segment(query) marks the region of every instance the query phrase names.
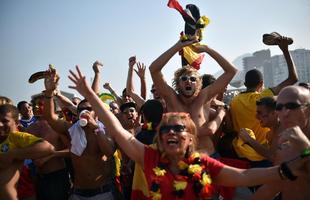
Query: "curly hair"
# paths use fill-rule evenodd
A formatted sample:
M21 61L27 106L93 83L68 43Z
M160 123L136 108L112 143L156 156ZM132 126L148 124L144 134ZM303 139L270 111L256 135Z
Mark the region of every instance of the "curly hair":
M180 93L179 83L180 79L181 76L186 75L190 75L192 74L196 76L197 80L196 79L197 85L197 89L195 91L194 95L196 95L200 92L202 85L202 79L198 71L199 70L197 70L189 65L187 65L183 67L178 69L179 70L175 71L173 80L172 81L172 85L175 90L178 93Z

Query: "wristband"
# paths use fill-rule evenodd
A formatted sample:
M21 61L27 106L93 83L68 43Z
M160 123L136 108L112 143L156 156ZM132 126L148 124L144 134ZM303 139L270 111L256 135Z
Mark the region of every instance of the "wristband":
M308 150L304 150L300 156L302 158L304 158L310 156L310 149L306 149Z
M282 178L281 174L282 175L292 181L296 180L297 178L297 176L293 175L292 171L291 171L287 165L287 162L283 162L280 166L279 168L279 172L281 177Z

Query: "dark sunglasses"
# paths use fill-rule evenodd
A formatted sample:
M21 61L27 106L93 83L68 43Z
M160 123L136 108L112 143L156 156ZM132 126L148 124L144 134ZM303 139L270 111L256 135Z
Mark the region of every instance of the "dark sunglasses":
M192 82L196 82L197 78L198 77L192 76L181 76L180 79L181 81L185 82L189 80Z
M293 102L289 102L285 104L276 104L276 110L279 111L280 111L284 108L291 110L292 110L302 107L300 106L305 106L308 104L300 104Z
M78 112L79 113L80 113L84 110L86 110L90 112L92 111L92 107L81 107L77 110Z
M160 127L159 132L160 133L165 133L163 134L169 133L172 129L174 133L178 133L182 132L186 130L186 126L185 125L181 125L177 124L178 125L164 125Z

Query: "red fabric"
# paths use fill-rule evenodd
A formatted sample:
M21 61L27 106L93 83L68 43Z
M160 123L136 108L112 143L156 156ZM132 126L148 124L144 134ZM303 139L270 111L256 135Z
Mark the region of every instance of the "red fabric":
M35 187L33 182L31 178L30 170L27 166L23 165L20 176L17 186L18 199L23 199L31 197L35 195Z
M147 146L145 146L144 163L144 170L148 184L149 189L150 188L152 183L152 178L156 177L152 169L158 166L160 159L160 155L158 151L151 148ZM175 199L176 197L173 193L172 191L174 190L173 186L173 182L175 179L175 175L174 175L168 170L167 169L166 175L162 177L160 177L161 179L160 189L162 197L162 199ZM206 159L201 159L205 161L200 164L205 166L210 175L212 180L213 178L217 176L223 167L225 165L220 162L214 159L209 157L206 154ZM193 200L198 198L193 190L193 188L192 183L188 183L188 185L185 190L182 199L189 199Z
M200 54L198 58L192 63L190 65L196 69L199 70L200 68L200 66L203 60L204 56L204 54Z
M184 10L177 0L169 0L168 4L167 5L168 7L176 9L182 16L186 16L190 17L188 15Z
M144 195L142 191L138 190L132 190L131 195L131 199L134 200L147 200L150 198L148 198Z

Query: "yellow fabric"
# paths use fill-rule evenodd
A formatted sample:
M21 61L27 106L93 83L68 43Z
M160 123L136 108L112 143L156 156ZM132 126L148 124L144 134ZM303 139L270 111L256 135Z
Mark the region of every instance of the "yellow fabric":
M135 190L142 192L145 197L150 197L150 192L148 186L148 185L143 169L139 164L135 164L135 169L133 179L132 188L133 192ZM155 144L153 144L149 146L154 149L158 149L157 148Z
M248 160L255 161L260 161L265 159L265 158L256 152L252 147L245 143L242 139L237 137L233 141L233 145L236 152L240 158L247 158ZM247 131L251 138L256 139L253 131L249 129L246 128L245 130ZM266 143L266 140L262 142L265 143Z
M191 46L185 46L187 47L183 47L183 55L186 60L190 65L199 59L200 59L201 56L204 56L203 54L201 55L198 53L197 53L194 51L193 50ZM193 44L195 45L199 44L197 43L198 44Z
M234 97L231 102L230 108L230 112L234 129L234 131L238 132L242 128L246 128L250 129L254 132L256 139L259 143L263 143L266 139L266 134L269 130L269 128L264 128L260 126L260 122L256 119L256 101L263 97L270 96L274 96L274 95L271 89L266 89L261 92L262 93L256 92L249 92L241 93Z
M17 148L21 148L26 147L38 141L42 140L42 139L28 133L22 132L13 132L9 134L5 141L3 141L0 145L0 153L4 153L10 150Z
M114 154L113 156L114 156L116 170L115 168L115 175L116 177L120 177L121 160L122 156L121 158L121 153L119 149L117 149Z

